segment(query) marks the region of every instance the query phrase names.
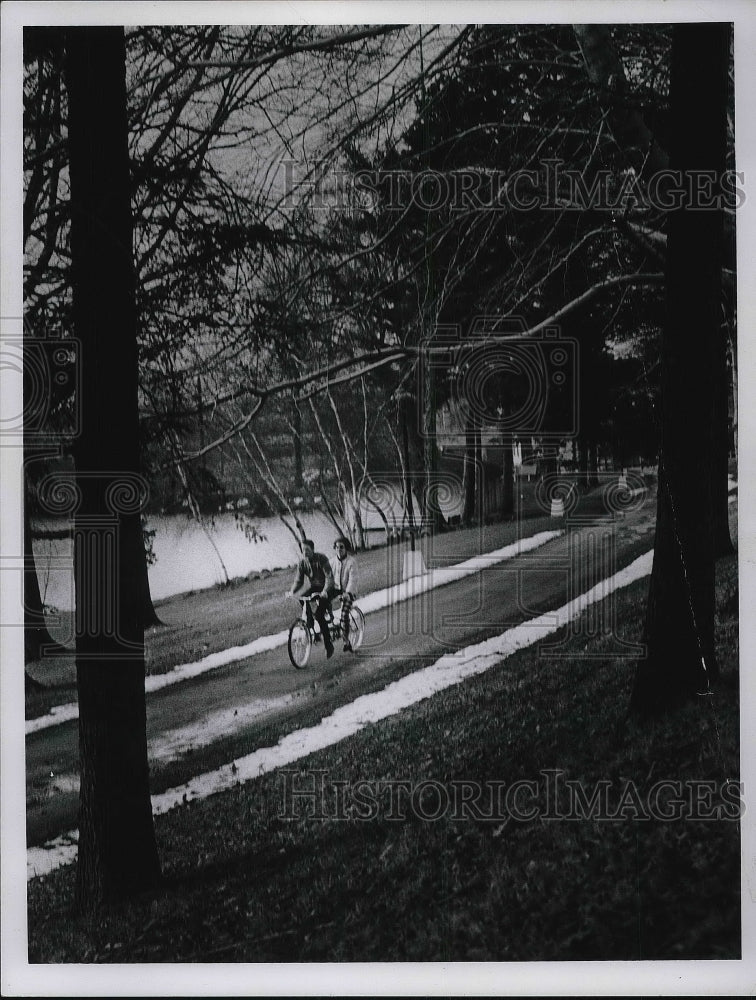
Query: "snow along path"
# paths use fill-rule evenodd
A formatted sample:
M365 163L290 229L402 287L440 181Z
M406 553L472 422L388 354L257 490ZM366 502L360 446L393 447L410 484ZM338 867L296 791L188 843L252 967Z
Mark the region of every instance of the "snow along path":
M241 728L269 712L288 706L295 700L297 695L290 694L270 699L254 699L250 702L211 712L189 725L167 730L148 740L148 760L164 764L185 758L189 754L225 737L234 735ZM63 791L78 794L80 789L80 778L78 773L51 773L53 779L48 795Z
M335 744L366 727L430 697L435 693L496 666L519 649L530 646L577 618L587 607L604 599L613 592L651 574L654 550L650 550L613 576L601 582L557 610L538 616L480 643L442 657L434 663L388 685L380 691L358 697L355 701L340 707L315 726L296 731L284 737L274 746L261 748L212 772L196 776L184 784L152 796L153 815L160 815L190 800L198 800L229 789L299 760L319 750ZM27 879L46 874L76 859L78 831L71 831L42 846L27 849Z
M413 598L429 590L452 583L503 561L509 560L543 545L562 534L561 530L545 531L484 554L473 557L461 563L428 571L422 575L412 577L399 584L368 594L357 602L363 613L367 614ZM219 667L286 645L288 638L288 627L285 631L260 637L245 645L232 647L209 655L197 661L176 666L169 672L145 677L145 690L147 694L201 675ZM77 702L53 707L48 714L26 721L25 728L26 735L79 717Z

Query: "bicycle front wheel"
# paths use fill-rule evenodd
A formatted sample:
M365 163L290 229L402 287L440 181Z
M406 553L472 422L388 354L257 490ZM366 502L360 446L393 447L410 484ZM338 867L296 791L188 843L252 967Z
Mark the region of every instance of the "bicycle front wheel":
M313 643L312 633L303 620L297 619L290 625L288 640L288 652L291 663L298 669L304 669L309 661Z
M355 605L353 605L349 612L349 640L353 650L357 651L363 642L365 625L365 618L360 608Z

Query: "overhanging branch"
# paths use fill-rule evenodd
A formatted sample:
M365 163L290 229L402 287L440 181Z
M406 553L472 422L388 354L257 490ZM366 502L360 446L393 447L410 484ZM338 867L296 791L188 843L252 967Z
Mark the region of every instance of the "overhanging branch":
M257 398L254 407L217 439L195 452L182 455L181 459L168 463L167 468L181 461L190 461L201 457L226 443L248 426L269 398L286 392L304 388L321 379L324 383L300 396L299 400L306 400L337 385L348 382L393 363L425 356L442 356L449 352L449 344L439 346L397 345L383 351L369 353L356 358L344 360L303 376L278 382L265 389L250 388L246 391ZM534 337L547 328L558 323L568 314L580 308L607 290L625 286L646 286L663 285L665 278L663 273L640 273L631 275L620 275L595 284L548 317L529 328L514 335L510 333L498 335L494 329L484 343L488 344L503 343L509 340ZM481 348L481 339L454 343L454 349ZM511 317L501 316L501 323ZM352 366L357 366L353 371L346 371Z

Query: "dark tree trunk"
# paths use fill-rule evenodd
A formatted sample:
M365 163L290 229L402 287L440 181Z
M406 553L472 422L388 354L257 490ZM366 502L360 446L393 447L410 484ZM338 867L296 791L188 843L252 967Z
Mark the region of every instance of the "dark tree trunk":
M728 449L731 442L734 453L737 459L738 445L738 377L737 350L734 333L734 318L728 322L726 331L727 343L727 353L729 365L729 382L730 398L732 402L732 424L731 437L728 436Z
M589 442L585 436L575 441L575 446L578 447L578 488L580 492L587 491L591 486L591 447Z
M661 364L662 413L656 539L646 621L647 656L638 665L632 701L632 709L645 714L667 709L698 692L705 692L718 673L714 649L714 550L712 506L714 387L712 374L720 317L721 265L723 222L721 212L685 206L669 214L667 277L667 312L662 339ZM725 164L727 79L729 41L727 24L676 24L673 29L671 88L671 167L682 171L715 170L720 177Z
M514 490L513 473L514 469L512 443L512 439L505 436L503 447L503 480L502 503L502 513L504 518L511 518L514 513Z
M400 406L401 410L402 436L403 470L403 490L405 509L409 527L410 537L410 548L414 553L416 544L415 535L415 520L413 496L413 488L410 459L408 422L411 409L411 398L408 394L402 400Z
M596 442L584 436L580 438L580 448L579 452L580 460L579 464L580 474L582 481L582 488L588 490L598 485L598 446Z
M68 28L65 65L69 102L70 179L72 214L71 239L74 331L81 343L83 377L80 392L82 427L75 454L79 501L74 530L74 567L76 590L77 674L81 776L77 904L92 912L100 903L157 885L160 875L150 800L147 758L143 631L139 581L144 557L140 515L136 318L125 85L125 49L123 28Z
M303 464L302 441L302 420L300 408L295 401L293 413L293 429L292 433L294 468L294 488L299 494L303 489Z
M712 480L713 502L714 558L732 554L734 550L729 528L728 466L729 462L729 375L727 357L728 349L727 330L721 322L715 336L714 350L715 354L713 373L714 392L713 449L713 473Z
M424 475L423 504L424 531L435 533L441 526L441 514L437 499L438 448L436 438L436 413L437 409L436 390L436 374L433 366L426 357L423 381L422 417L423 423L423 471Z
M615 434L612 446L612 459L614 472L621 473L625 467L626 460L624 443L615 429Z
M589 453L588 464L589 464L588 473L588 486L591 488L599 485L598 464L598 445L594 442L590 444L590 448L586 447L586 449Z
M485 478L483 466L482 437L480 420L476 417L473 424L473 450L474 462L473 466L474 476L474 493L475 497L474 512L475 519L481 524L485 522L486 511L485 488Z
M477 466L475 426L475 419L472 407L467 412L465 427L465 447L463 471L464 504L462 520L464 524L471 524L475 516L476 490L476 472Z

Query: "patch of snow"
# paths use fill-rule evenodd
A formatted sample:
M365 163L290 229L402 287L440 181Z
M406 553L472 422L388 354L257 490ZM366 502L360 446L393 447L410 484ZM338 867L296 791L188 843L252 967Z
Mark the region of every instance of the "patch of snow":
M209 713L191 724L165 732L148 742L148 754L150 759L165 762L178 759L193 750L203 747L220 738L231 735L246 724L270 711L284 707L295 699L295 695L290 694L278 698L270 699L256 699L248 703Z
M41 847L35 847L27 849L27 880L48 874L60 867L73 862L77 856L78 830L74 830L60 836L46 843Z
M51 778L51 791L58 793L65 792L74 793L78 793L80 788L80 779L78 774L70 773L55 775Z
M197 661L176 666L170 672L148 676L145 680L145 691L150 693L200 675L228 664L249 658L257 654L285 645L288 638L288 630L258 638L247 644L233 647L210 654Z
M63 705L53 706L48 714L26 721L25 727L25 731L27 735L47 727L78 718L78 706L75 702Z

